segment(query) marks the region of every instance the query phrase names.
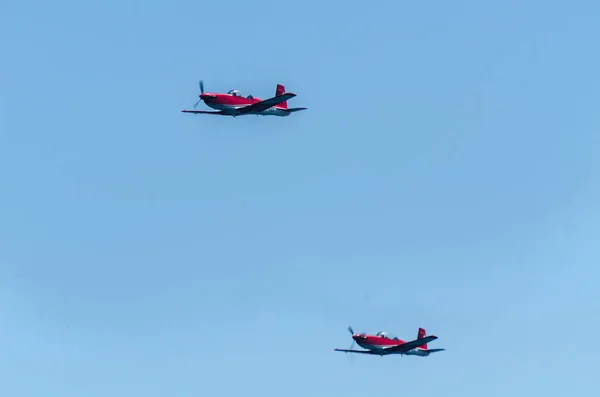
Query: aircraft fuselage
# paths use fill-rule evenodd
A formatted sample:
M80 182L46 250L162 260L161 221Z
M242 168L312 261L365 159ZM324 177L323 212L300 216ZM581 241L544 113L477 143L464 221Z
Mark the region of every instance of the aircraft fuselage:
M394 354L408 355L415 356L419 356L424 357L430 354L427 350L421 348L417 348L410 350L406 352L384 352L384 349L389 348L390 345L385 346L381 345L376 345L358 342L356 343L364 349L369 350L376 352L381 351L383 355Z

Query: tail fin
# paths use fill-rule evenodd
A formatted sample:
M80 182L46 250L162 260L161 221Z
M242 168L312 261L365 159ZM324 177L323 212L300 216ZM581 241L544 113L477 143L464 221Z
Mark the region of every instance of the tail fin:
M285 94L285 88L283 85L279 84L277 84L276 92L276 96L280 96L284 94ZM286 109L288 108L287 101L285 101L280 103L279 102L278 106L283 108Z
M425 338L426 334L426 333L425 329L421 328L419 328L418 332L417 339L421 339ZM427 343L424 344L420 346L419 347L419 348L427 350Z

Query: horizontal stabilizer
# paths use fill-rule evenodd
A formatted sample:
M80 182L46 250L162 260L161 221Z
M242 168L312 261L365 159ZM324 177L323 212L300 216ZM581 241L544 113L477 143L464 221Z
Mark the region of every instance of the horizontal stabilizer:
M288 112L291 113L300 111L308 109L304 107L300 107L298 108L292 108L284 109Z
M429 353L433 353L443 351L447 350L446 349L440 348L436 349L428 349L427 352Z

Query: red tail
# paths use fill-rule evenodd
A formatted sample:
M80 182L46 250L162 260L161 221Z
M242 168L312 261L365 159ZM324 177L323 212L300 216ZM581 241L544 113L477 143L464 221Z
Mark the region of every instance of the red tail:
M279 84L277 84L276 92L276 96L280 96L284 94L285 94L285 88L283 85ZM276 106L286 109L288 108L287 101L285 101L280 103Z
M416 339L422 339L426 336L426 332L425 329L421 328L419 328L418 333L418 338ZM427 350L427 343L424 344L418 347Z

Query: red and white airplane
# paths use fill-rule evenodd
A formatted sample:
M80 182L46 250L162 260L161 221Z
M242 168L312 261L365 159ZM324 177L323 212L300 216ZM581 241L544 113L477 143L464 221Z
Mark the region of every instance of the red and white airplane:
M426 330L420 327L418 331L417 339L409 342L404 341L389 333L385 332L380 332L375 335L368 335L364 333L359 334L355 334L351 326L347 328L352 335L353 342L352 347L356 343L366 350L338 349L333 350L349 353L358 353L376 355L382 356L392 354L409 355L420 356L424 357L436 352L443 351L446 349L428 349L427 343L437 339L435 335L426 336Z
M217 93L204 93L203 81L199 82L201 94L199 95L200 99L194 106L194 110L202 100L210 107L218 111L186 110L181 111L185 113L221 115L225 116L258 115L269 116L267 115L283 117L291 115L291 113L307 109L308 108L288 108L287 101L297 95L293 93L286 93L283 85L277 83L276 92L276 96L265 100L249 95L245 97L241 95L239 90L230 90L227 94Z

